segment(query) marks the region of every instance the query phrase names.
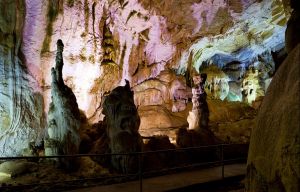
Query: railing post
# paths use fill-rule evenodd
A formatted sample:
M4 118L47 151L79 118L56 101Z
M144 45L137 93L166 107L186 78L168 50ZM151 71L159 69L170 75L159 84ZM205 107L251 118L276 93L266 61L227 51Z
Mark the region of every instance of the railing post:
M224 146L222 143L220 147L221 147L221 157L222 171L222 179L224 179Z
M142 178L143 174L142 169L142 153L140 152L138 156L139 164L139 182L140 180L139 184L140 192L144 191L143 190L143 183Z

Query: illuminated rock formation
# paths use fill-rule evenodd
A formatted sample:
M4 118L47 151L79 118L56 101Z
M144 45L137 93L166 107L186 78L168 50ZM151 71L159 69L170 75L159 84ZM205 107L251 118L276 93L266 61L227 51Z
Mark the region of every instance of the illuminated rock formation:
M226 99L232 101L246 101L251 104L253 95L260 97L267 89L268 82L273 74L275 66L271 56L271 52L278 51L284 48L284 31L287 18L283 7L280 1L268 1L252 2L230 1L228 6L235 11L239 10L240 15L237 17L245 18L252 14L246 21L241 20L224 33L213 37L204 37L194 42L187 51L183 53L178 71L179 73L184 74L188 63L192 62L194 67L202 72L208 67L215 66L224 73L224 79L217 77L220 84L216 86L218 90L225 90L220 94L211 93L207 91L208 95L219 96L220 99ZM264 77L267 82L262 87L263 92L257 91L260 93L254 94L255 90L252 91L252 95L242 95L241 90L246 72L253 67L258 70L260 70L257 63L263 62L268 68L271 67L271 70L261 72ZM223 1L218 1L220 7L225 6ZM199 18L200 23L205 23L205 18ZM268 15L265 19L259 15ZM201 6L194 8L207 9ZM237 15L232 15L234 21ZM209 2L201 2L202 5ZM189 61L192 54L192 61ZM205 71L209 76L211 74ZM261 4L259 9L258 4ZM208 17L206 22L209 22Z
M233 101L244 101L250 104L262 98L274 73L274 64L270 53L282 51L284 41L284 31L289 12L286 1L276 0L245 1L241 0L202 0L177 1L141 0L119 1L103 0L99 1L89 0L63 1L33 1L29 0L13 2L11 0L1 2L1 9L0 18L0 73L0 119L2 154L20 154L28 145L29 140L36 140L45 126L43 113L49 111L51 99L51 70L56 48L56 40L62 38L68 49L64 51L64 83L71 88L76 97L78 106L85 114L89 122L95 123L102 119L101 112L104 93L110 91L115 87L125 84L125 79L129 80L135 93L134 101L141 113L141 130L148 135L154 133L153 129L185 126L187 114L185 110L191 94L190 85L191 76L190 72L194 69L199 69L198 73L208 73L206 91L209 98ZM153 122L151 118L159 118L161 122ZM252 75L252 67L259 72ZM218 69L216 74L211 67Z
M195 76L193 77L195 86L192 90L193 94L192 100L193 106L192 111L189 112L189 115L187 120L189 124L189 129L193 129L199 131L203 130L208 128L209 113L208 106L206 100L206 93L204 89L204 85L207 77L207 74L200 74L199 76Z
M100 112L101 95L114 87L125 83L124 79L128 79L134 88L144 83L149 87L144 90L140 89L135 102L150 105L172 102L173 94L166 101L165 97L170 90L168 85L162 90L154 90L147 80L161 80L158 76L165 71L175 71L179 74L184 74L187 67L199 69L200 65L209 60L220 61L214 63L225 73L226 78L221 80L224 87L216 85L219 90L225 90L225 93L214 95L218 98L239 101L243 100L240 90L245 72L245 68L263 52L275 51L283 47L284 38L283 34L286 17L282 4L279 0L247 1L236 0L232 1L216 0L199 1L195 0L178 2L174 1L163 2L143 0L119 1L105 1L81 0L77 1L41 2L26 1L26 14L22 50L26 58L26 65L29 71L42 87L47 108L50 101L50 80L51 62L55 48L55 39L61 38L65 39L65 44L70 47L65 53L64 75L66 80L66 84L74 90L80 108L86 113L88 119L92 118L94 122L98 121L97 117ZM183 102L176 100L173 111L179 111L183 109ZM98 67L113 57L114 67ZM144 95L142 92L152 95L154 99L150 101L141 101ZM114 49L107 52L102 48L106 46ZM85 76L81 75L83 70L91 75ZM102 79L111 80L104 85ZM219 60L214 57L222 56ZM173 106L167 109L172 110Z
M45 125L43 98L40 88L36 81L29 72L24 60L22 50L20 49L23 37L23 30L26 12L25 9L25 2L21 0L17 0L15 1L1 1L0 4L0 82L0 156L16 156L23 155L23 151L29 147L30 142L35 142L42 139L38 136L42 136L43 129Z
M103 108L103 113L105 116L104 120L107 126L107 134L109 138L109 146L111 150L111 153L128 153L141 151L142 142L141 137L138 131L140 123L140 118L138 114L137 110L134 104L133 93L130 88L129 82L126 80L126 85L117 87L111 91L111 93L105 97ZM116 155L111 157L112 158L111 162L113 167L117 170L124 173L130 173L136 171L138 167L138 156L132 156Z
M80 138L79 137L79 129L81 125L80 118L80 112L77 105L76 98L71 88L64 84L62 73L64 63L63 62L63 56L62 54L64 46L61 40L58 40L57 43L56 66L52 68L51 73L52 78L51 91L51 95L52 101L50 104L48 115L48 128L47 130L49 138L46 138L45 143L45 155L66 155L77 154L79 151ZM62 165L69 169L72 168L73 163L74 159L64 160L63 158Z

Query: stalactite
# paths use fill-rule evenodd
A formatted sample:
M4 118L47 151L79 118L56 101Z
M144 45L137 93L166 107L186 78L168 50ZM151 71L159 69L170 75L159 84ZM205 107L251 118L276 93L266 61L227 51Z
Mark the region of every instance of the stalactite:
M88 12L90 12L89 8L89 4L88 0L84 0L84 11L85 25L85 33L88 34L89 30L89 19L90 13Z
M193 53L192 51L189 55L186 72L185 73L186 82L188 87L192 87L193 85L192 73L193 67Z
M67 6L69 7L73 7L74 6L75 0L67 0Z
M94 54L96 54L97 50L97 38L95 32L95 11L97 4L96 2L93 2L92 7L92 24L93 36L94 50Z
M63 0L57 0L59 1L54 0L50 0L48 3L47 21L46 34L46 35L43 42L41 53L42 55L47 52L49 51L51 40L52 35L53 31L53 24L56 20L58 15L63 13Z
M103 30L103 38L102 42L103 56L103 61L102 59L101 65L115 65L116 63L116 55L115 51L114 42L112 35L112 33L106 23L104 23Z

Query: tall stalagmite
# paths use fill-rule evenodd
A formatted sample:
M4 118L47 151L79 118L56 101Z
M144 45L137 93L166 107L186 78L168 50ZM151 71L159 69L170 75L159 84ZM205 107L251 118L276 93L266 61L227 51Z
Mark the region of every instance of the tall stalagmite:
M57 43L56 66L52 68L51 73L52 77L51 92L52 103L51 101L48 114L48 134L49 138L45 141L45 155L62 155L77 154L79 149L80 137L79 138L80 118L80 112L77 104L75 95L72 91L72 89L65 85L63 79L62 74L63 64L63 56L62 54L64 46L61 40L58 40ZM70 162L65 161L63 165L68 167L71 166Z

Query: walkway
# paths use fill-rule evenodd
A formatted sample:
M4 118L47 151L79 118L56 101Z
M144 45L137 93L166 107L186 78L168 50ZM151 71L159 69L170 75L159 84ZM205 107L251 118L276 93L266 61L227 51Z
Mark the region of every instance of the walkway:
M222 179L221 172L222 166L218 167L192 171L173 174L144 179L143 180L143 192L159 192L172 190L180 188L187 187L192 185L214 181ZM124 183L109 185L95 187L85 188L72 191L74 192L139 192L140 186L139 181L128 182ZM224 174L225 178L228 177L243 175L246 173L246 164L234 164L232 165L226 165L224 169Z

